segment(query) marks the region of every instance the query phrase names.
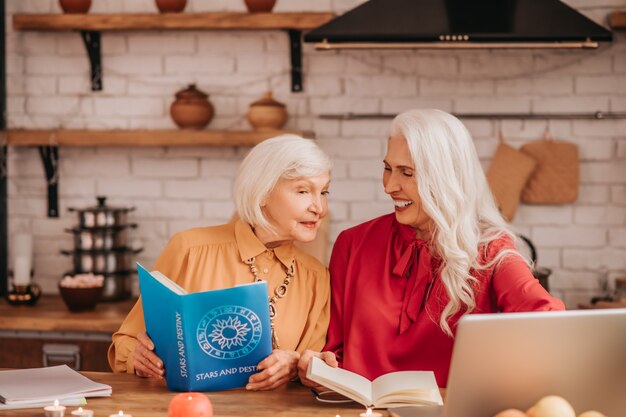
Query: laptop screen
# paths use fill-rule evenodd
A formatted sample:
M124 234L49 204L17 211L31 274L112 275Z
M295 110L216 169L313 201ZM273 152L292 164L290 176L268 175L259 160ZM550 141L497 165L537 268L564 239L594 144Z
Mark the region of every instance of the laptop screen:
M573 311L466 315L460 322L456 336L443 413L444 417L489 417L507 408L528 409L541 398L548 395L558 395L569 401L577 414L590 410L600 411L608 416L626 416L626 309L586 310Z

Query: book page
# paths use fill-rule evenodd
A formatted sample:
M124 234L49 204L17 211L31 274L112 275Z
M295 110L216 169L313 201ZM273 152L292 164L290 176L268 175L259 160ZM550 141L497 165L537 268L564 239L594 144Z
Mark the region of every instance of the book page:
M184 295L188 293L186 290L166 276L158 271L152 271L150 274L159 282L163 285L169 289L174 293L180 295Z
M314 357L309 364L307 372L307 378L337 392L366 406L372 405L371 382L365 378L355 373L339 368L334 368L328 365L321 359Z
M372 397L376 406L396 406L413 404L414 405L422 404L439 405L443 403L441 397L433 371L402 371L383 375L372 382Z

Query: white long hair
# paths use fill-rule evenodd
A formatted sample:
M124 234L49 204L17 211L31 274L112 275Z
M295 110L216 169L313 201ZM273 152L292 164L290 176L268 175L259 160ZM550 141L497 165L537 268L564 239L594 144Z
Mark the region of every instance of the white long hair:
M490 242L504 235L508 236L514 241L515 237L498 211L481 166L470 133L457 118L443 111L432 109L417 109L401 113L392 122L390 135L401 134L406 139L415 167L417 186L424 212L431 218L435 225L431 245L433 255L442 260L440 276L450 299L439 320L439 325L449 336L453 335L447 320L463 308L469 313L476 307L474 289L477 280L470 272L488 269L500 262L505 256L519 253L510 249L500 251L494 258L485 263L483 256Z

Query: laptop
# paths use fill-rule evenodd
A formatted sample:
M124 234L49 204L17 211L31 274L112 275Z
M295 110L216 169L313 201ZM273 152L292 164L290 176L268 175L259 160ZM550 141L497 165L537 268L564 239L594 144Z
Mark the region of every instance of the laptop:
M389 410L392 416L405 417L490 417L507 408L515 408L525 411L543 397L549 395L559 395L570 402L577 414L593 409L611 417L626 417L626 309L608 309L604 310L579 310L575 311L491 314L477 314L464 316L460 322L456 336L444 405L440 407L406 407Z

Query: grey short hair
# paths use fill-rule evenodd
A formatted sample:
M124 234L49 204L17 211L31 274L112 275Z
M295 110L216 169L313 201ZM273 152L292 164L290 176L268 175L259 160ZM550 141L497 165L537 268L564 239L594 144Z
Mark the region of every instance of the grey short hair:
M328 157L314 141L291 134L285 134L264 141L253 147L239 166L234 185L234 200L239 217L253 227L258 226L271 229L271 225L263 213L261 206L281 178L290 179L315 176L331 172L331 163Z

